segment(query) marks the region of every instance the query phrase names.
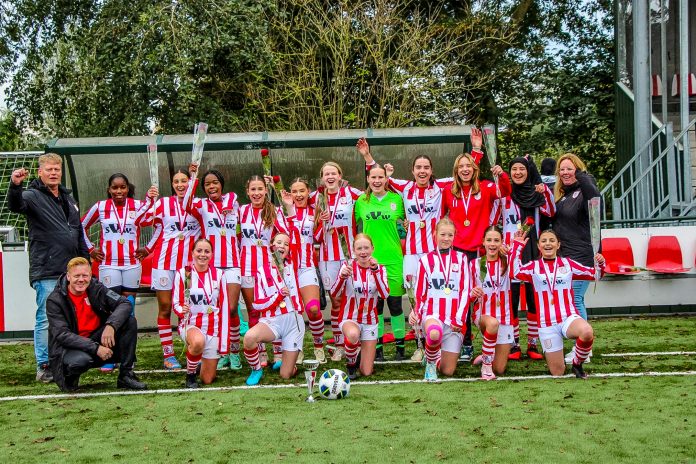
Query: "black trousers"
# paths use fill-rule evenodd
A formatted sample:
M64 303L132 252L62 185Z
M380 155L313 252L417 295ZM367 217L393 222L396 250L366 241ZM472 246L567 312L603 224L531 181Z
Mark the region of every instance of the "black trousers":
M63 363L64 375L73 382L77 380L81 374L92 368L101 366L107 363L120 363L120 375L131 373L133 369L137 339L137 323L134 317L130 316L128 320L115 334L115 346L112 348L113 354L111 358L105 361L100 358L96 354L91 354L84 351L73 349L67 349L63 356ZM101 344L101 339L105 326L98 329L91 334L89 338Z
M525 287L525 296L528 313L536 314L536 305L534 295L534 289L532 284L527 282L511 282L512 306L514 318L518 318L520 297L520 289L522 283Z

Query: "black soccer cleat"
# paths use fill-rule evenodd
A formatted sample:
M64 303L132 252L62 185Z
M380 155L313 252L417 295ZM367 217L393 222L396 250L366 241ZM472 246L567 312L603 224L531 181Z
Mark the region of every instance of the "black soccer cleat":
M129 374L120 375L117 381L117 387L120 388L134 390L147 390L147 385L139 380L133 373L127 373Z
M378 347L380 348L376 348L375 359L375 361L380 362L384 362L385 360L382 347Z
M582 379L586 379L588 378L588 374L584 372L584 370L582 364L577 364L573 363L571 369L572 373L576 376L576 378Z
M357 365L352 365L348 364L347 366L348 376L351 381L356 380L358 377L358 369Z
M199 388L199 385L197 381L197 377L195 373L188 373L186 377L186 388L195 389Z
M406 359L405 352L405 347L401 346L397 346L396 349L396 353L394 357L394 361L402 361Z

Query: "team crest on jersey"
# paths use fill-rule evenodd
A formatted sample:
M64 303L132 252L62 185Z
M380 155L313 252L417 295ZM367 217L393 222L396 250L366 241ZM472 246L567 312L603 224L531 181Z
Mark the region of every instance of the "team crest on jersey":
M87 296L84 300L84 301L87 306L91 306L91 303L88 297Z
M346 205L344 204L348 204L348 199L347 197L343 197L340 199L340 203Z
M558 272L564 274L562 273L567 273L568 271L568 270L565 266L561 266L560 268L559 266Z
M433 188L427 190L427 194L429 198L434 198L436 196L436 192Z
M128 217L131 219L134 219L136 217L136 213L135 211L131 211L128 213Z
M452 273L453 272L458 272L459 270L459 264L455 263L454 262L451 266Z
M392 211L396 211L397 205L395 203L392 203L391 202L390 207Z
M481 192L478 192L474 197L475 200L480 200L481 198Z
M574 199L578 197L580 192L581 191L576 191L572 194L572 198L574 198Z

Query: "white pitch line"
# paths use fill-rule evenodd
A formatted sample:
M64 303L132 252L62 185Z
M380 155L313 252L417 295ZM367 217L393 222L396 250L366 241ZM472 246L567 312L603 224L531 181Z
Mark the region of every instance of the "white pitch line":
M616 353L608 353L602 354L599 356L606 357L620 357L643 356L663 356L696 355L696 351L673 351L669 352L638 352Z
M180 393L197 393L263 389L273 389L306 388L306 384L273 384L273 385L209 387L194 389L181 388L171 389L161 389L138 391L118 391L87 393L31 395L0 397L0 402L27 400L73 399L115 396L148 395ZM670 372L654 372L650 371L639 373L624 373L620 372L591 374L591 378L653 377L682 376L696 376L696 371ZM359 381L351 382L351 385L381 385L429 383L422 379L405 379L403 380ZM554 377L550 375L522 376L498 377L495 381L515 381L561 379L573 378L572 373L559 377ZM435 383L458 382L486 382L485 379L473 378L447 378L441 379Z

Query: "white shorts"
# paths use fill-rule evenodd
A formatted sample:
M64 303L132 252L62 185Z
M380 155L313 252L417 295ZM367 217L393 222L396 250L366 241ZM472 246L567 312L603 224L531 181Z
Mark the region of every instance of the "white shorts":
M319 269L324 289L328 292L333 284L338 278L339 273L342 262L340 261L325 261L319 263Z
M301 316L297 312L293 311L283 315L271 317L263 317L259 319L259 323L262 323L269 327L274 334L276 340L279 339L282 341L282 350L291 352L298 351L302 349L305 330L305 325Z
M299 288L304 288L308 286L319 286L319 281L317 275L316 269L312 267L308 268L302 268L298 270L298 280Z
M161 291L172 290L173 286L174 279L176 275L176 271L172 270L162 270L153 268L151 275L151 289L157 291Z
M404 286L405 288L409 288L409 277L407 276L412 276L410 280L412 283L414 289L415 289L416 283L417 272L420 259L424 254L406 255L405 254L403 262Z
M224 268L224 274L227 284L241 284L241 271L239 267L231 267L229 268Z
M125 290L133 290L135 291L139 289L142 270L141 265L137 265L131 268L125 269L115 269L112 267L101 265L99 267L99 281L103 283L107 288L121 287Z
M204 335L205 339L203 352L202 357L206 359L219 359L219 354L218 350L219 346L219 338L216 336ZM198 327L190 325L185 327L179 327L179 334L182 340L186 344L186 331L193 329L200 331Z
M255 279L253 276L244 276L242 277L241 278L241 287L244 288L249 288L254 289Z
M460 354L463 341L463 335L464 334L452 331L451 325L443 324L439 321L443 328L443 333L441 345L441 350L443 351L455 353ZM422 327L423 329L423 333L425 333L425 320Z
M546 353L554 352L563 350L563 339L567 338L567 330L574 321L582 318L578 315L574 314L569 316L560 324L556 324L546 327L539 327L538 332L539 339L543 350Z
M496 344L510 344L514 343L514 326L510 325L499 324L497 336ZM472 320L473 324L478 327L480 319L480 313L476 312L474 317Z
M372 341L378 339L378 324L362 324L352 320L348 319L340 322L339 329L342 333L343 329L343 325L347 322L351 322L358 325L360 330L360 341Z

